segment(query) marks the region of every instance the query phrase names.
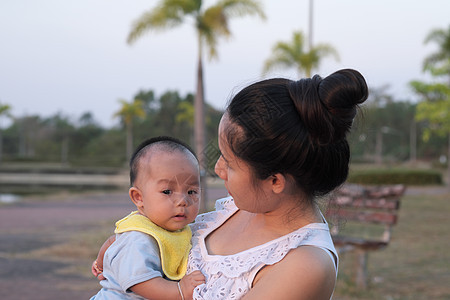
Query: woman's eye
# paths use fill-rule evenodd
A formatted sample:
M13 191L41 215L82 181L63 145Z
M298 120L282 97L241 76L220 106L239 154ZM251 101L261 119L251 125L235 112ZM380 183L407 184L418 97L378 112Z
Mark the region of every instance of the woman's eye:
M171 190L163 190L162 193L168 195L170 195L172 193Z

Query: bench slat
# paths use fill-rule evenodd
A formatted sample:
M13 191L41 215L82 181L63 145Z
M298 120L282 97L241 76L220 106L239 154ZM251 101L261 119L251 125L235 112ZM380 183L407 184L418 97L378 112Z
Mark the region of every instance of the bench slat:
M357 238L337 235L338 236L333 236L333 241L336 247L340 247L351 246L359 249L366 250L378 250L383 248L387 246L388 242L377 240L369 240L361 238Z
M345 207L366 208L380 209L391 210L397 210L399 207L400 201L398 198L394 199L384 198L376 198L374 199L370 198L366 198L360 197L354 198L347 196L336 196L330 200L330 205L333 206Z
M351 210L339 208L328 208L327 215L333 218L337 218L351 221L356 221L366 223L381 224L392 225L396 224L397 220L397 215L392 213L379 211L369 211Z

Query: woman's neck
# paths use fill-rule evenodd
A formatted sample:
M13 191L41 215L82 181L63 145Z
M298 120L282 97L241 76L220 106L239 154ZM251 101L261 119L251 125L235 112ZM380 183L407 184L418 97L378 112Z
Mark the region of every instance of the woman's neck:
M284 235L312 223L322 223L323 220L318 207L313 203L306 205L299 205L298 202L294 202L288 201L287 204L294 203L291 205L281 205L276 209L263 213L256 213L246 212L249 218L249 222L253 223L252 226L262 227L273 232L277 232L281 235Z

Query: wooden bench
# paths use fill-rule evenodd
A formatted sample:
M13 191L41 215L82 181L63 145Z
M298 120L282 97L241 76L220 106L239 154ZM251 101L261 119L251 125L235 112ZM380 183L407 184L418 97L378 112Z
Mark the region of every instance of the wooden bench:
M392 228L397 222L401 198L405 191L405 186L401 185L383 186L372 186L344 185L332 194L326 213L334 243L338 253L343 253L347 251L355 251L357 260L356 263L355 282L358 287L366 289L368 280L367 271L368 252L382 249L388 245L390 241Z

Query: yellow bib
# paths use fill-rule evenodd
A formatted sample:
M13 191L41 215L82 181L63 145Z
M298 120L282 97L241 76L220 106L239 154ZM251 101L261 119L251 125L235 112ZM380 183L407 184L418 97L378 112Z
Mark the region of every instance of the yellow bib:
M138 214L138 211L134 211L122 219L116 222L116 226L115 233L121 233L129 231L139 231L150 235L157 241L161 255L161 263L164 274L171 280L179 280L186 274L188 256L191 246L190 242L192 235L190 227L188 225L179 231L173 232L164 229L153 223L145 216Z

